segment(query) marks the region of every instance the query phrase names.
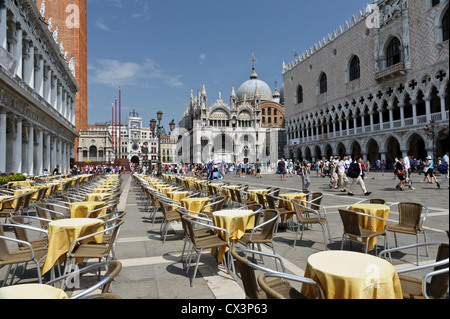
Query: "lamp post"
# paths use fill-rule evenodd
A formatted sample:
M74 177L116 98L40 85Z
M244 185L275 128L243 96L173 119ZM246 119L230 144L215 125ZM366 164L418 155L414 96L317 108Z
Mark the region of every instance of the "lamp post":
M157 137L158 139L158 160L157 164L158 166L157 175L159 178L162 174L161 161L161 139L162 131L163 129L161 125L161 121L163 116L163 112L158 110L157 115L157 119L158 123L156 127L156 120L154 119L153 118L150 122L150 128L153 133L153 135Z
M432 140L433 146L433 165L436 166L437 164L435 160L436 158L436 143L437 139L442 140L448 137L448 127L442 129L442 131L438 131L436 128L436 123L432 120L429 125L428 124L424 130L426 135L428 139Z

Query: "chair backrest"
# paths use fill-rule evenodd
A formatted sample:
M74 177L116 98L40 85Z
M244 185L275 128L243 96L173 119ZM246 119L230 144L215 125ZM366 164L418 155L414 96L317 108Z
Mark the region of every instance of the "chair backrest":
M30 242L26 229L19 227L13 227L13 230L15 234L17 239L28 242ZM12 215L11 217L10 215L10 220L12 223L24 225L25 223L24 218L20 215ZM19 248L20 247L29 247L22 243L18 243Z
M444 298L447 292L449 284L449 273L448 271L444 273L436 275L432 277L429 284L427 284L427 294L435 298L440 299ZM437 254L436 262L449 258L449 243L443 243L439 246ZM449 267L448 263L444 265L434 268L434 272L435 271Z
M269 209L276 209L275 199L272 195L266 194L268 195L265 195L267 201L267 205Z
M383 205L387 203L386 202L384 199L378 199L374 198L372 199L371 200L370 198L369 203L374 204L379 204Z
M259 293L259 288L257 282L254 268L250 266L249 260L241 256L237 253L236 249L232 249L232 255L236 260L241 276L245 292L247 297L251 299L263 299L263 295Z
M110 288L112 282L122 269L122 264L120 261L116 260L112 260L109 265L106 273L105 276L111 278L111 280L106 283L103 287L102 289L102 293L104 294L109 292Z
M399 220L399 224L403 226L416 228L417 230L421 225L421 214L422 216L423 205L419 203L409 202L398 202Z
M263 216L263 220L261 226L261 235L264 240L268 240L273 239L273 238L277 224L277 220L279 216L278 212L276 210L268 209L269 210L262 211Z
M260 193L258 193L256 194L258 202L265 210L266 206L265 199L265 195Z
M2 224L1 226L0 224L0 260L4 257L2 256L6 256L10 254L10 252L8 248L8 245L5 239L1 238L5 236Z
M344 231L345 233L357 236L361 236L361 230L359 224L359 217L357 213L349 210L342 209L338 209L341 219L343 223Z
M305 203L294 199L290 201L293 203L295 213L299 222L301 223L306 222L306 220L304 214L307 210L308 208L305 206L303 206L307 204Z
M237 202L237 198L235 192L237 190L230 188L229 187L230 198L231 196L231 201L236 202Z
M320 210L320 206L316 206L321 204L323 196L323 193L319 192L315 192L311 194L310 207L315 210L318 211ZM308 194L307 196L309 196ZM307 198L306 200L308 200Z

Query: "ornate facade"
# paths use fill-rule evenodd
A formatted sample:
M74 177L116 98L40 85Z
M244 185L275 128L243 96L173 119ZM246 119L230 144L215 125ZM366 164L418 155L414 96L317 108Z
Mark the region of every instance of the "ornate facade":
M449 113L448 90L449 67L448 14L448 0L381 0L375 2L364 13L360 12L301 55L296 56L294 61L287 65L283 63L284 92L288 146L285 150L286 156L298 159L316 160L334 155L361 155L372 162L378 159L389 161L410 151L419 159L432 154L434 149L440 154L448 147L448 128ZM426 134L424 128L434 120L438 131L447 133L447 140L433 142Z
M283 155L283 148L285 144L284 121L284 108L280 101L280 95L275 88L274 95L268 85L258 78L253 65L253 70L248 81L241 85L236 93L233 85L231 91L229 104L224 102L220 92L217 100L209 106L205 87L194 97L192 89L189 105L179 125L181 132L179 142L179 151L182 155L182 163L204 163L212 161L224 161L228 163L245 162L255 162L258 158L262 161L274 163Z
M0 0L0 172L13 173L21 172L30 175L41 175L46 168L50 171L58 164L62 173L68 173L70 169L70 160L74 154L74 141L77 136L75 128L75 96L79 89L70 64L65 58L60 49L57 37L52 34L43 18L43 12L38 10L34 0Z

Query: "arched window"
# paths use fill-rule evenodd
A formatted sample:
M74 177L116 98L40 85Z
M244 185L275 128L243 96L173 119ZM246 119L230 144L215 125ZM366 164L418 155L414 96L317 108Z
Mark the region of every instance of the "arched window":
M322 73L321 78L320 76L319 90L319 94L321 94L327 92L327 77L325 73Z
M95 146L91 146L89 149L89 157L92 158L96 158L97 156L97 147Z
M351 61L350 63L349 74L349 81L352 81L357 79L360 78L360 61L358 57L359 56L354 56Z
M443 41L445 41L449 40L449 24L448 7L442 19L442 35Z
M392 66L401 62L401 57L400 42L398 38L394 37L389 44L387 48L386 57L387 55L387 67L388 67Z
M297 89L297 104L302 103L303 101L303 89L301 85L299 85Z

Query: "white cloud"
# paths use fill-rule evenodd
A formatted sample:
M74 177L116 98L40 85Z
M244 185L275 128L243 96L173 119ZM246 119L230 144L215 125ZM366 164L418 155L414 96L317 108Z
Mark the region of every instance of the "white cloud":
M206 58L206 54L205 53L201 53L203 54L200 54L199 59L200 57L200 64L203 64L205 62Z
M111 59L101 59L96 61L96 63L89 65L90 79L93 83L117 87L118 85L139 86L152 86L152 87L164 85L172 87L182 87L181 75L171 75L152 59L148 58L141 64L134 62L123 62Z
M110 27L108 27L101 21L97 21L96 24L96 26L102 30L107 31L111 30L108 28Z

